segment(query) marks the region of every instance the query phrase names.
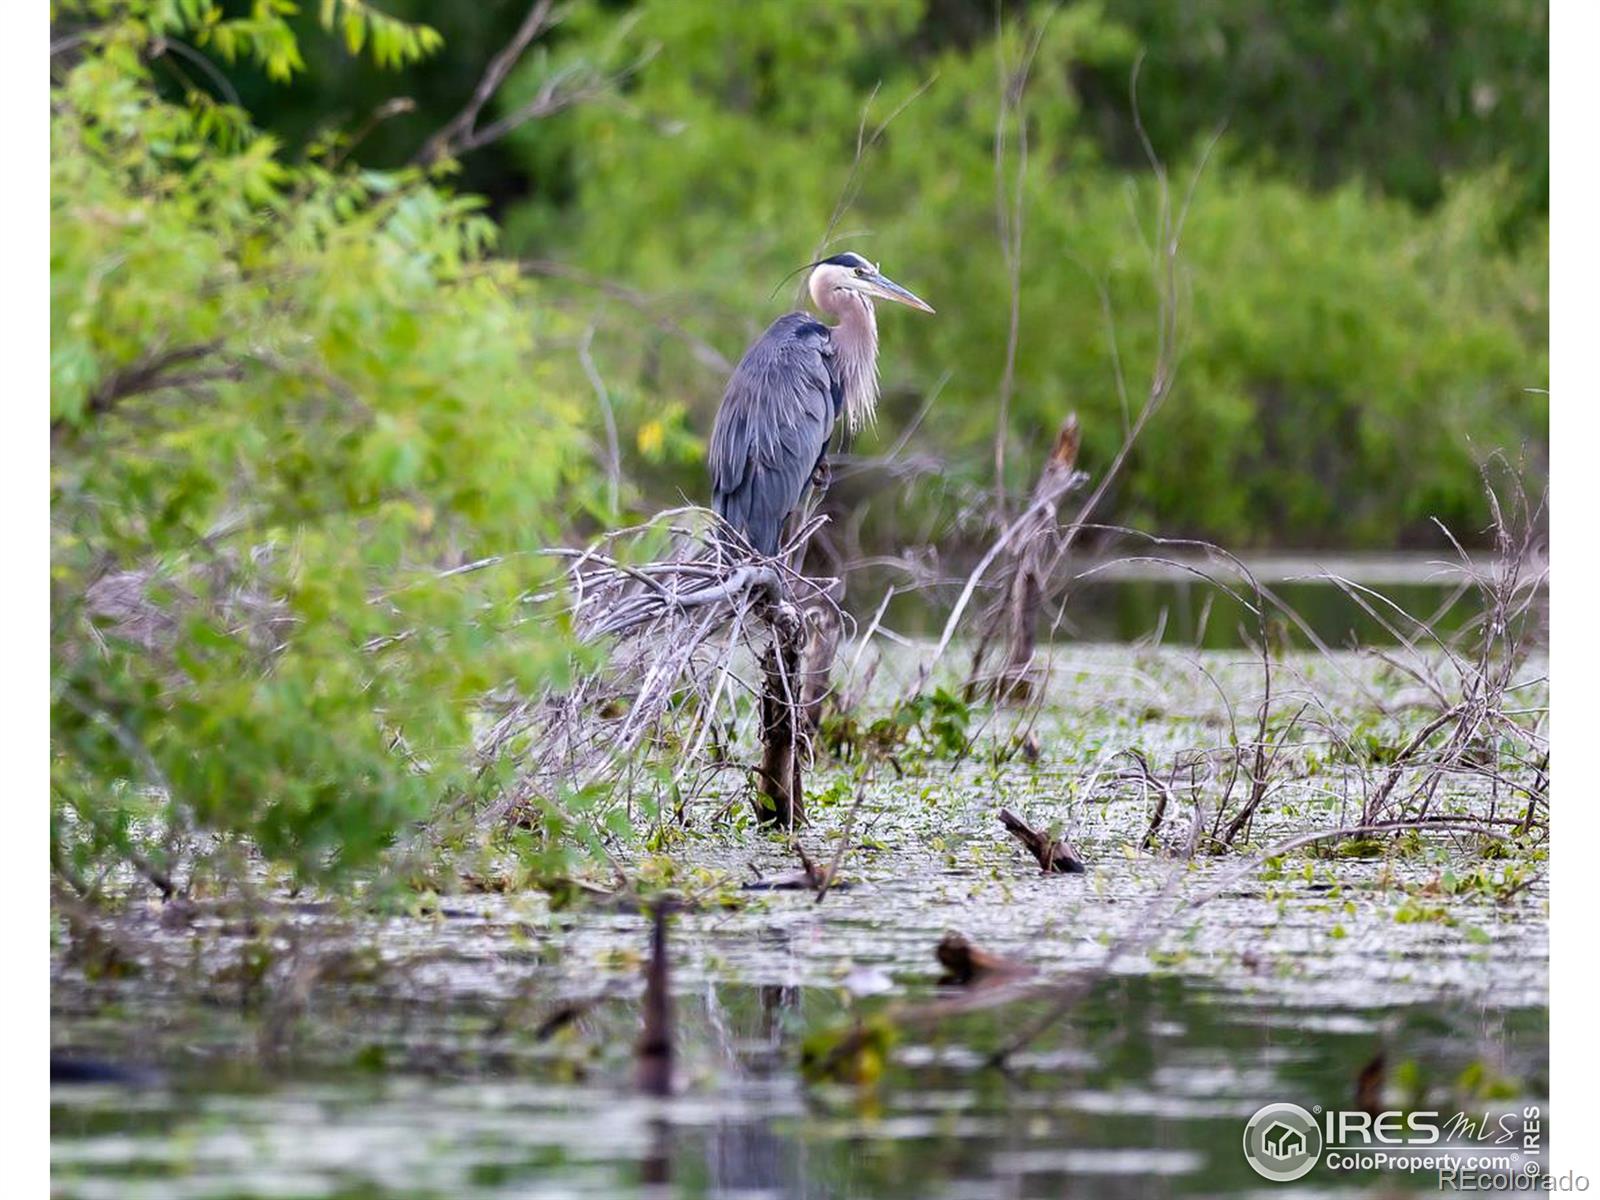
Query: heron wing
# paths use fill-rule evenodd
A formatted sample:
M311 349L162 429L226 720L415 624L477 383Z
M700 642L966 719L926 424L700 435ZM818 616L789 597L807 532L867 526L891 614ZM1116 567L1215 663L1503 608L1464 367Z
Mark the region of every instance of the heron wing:
M831 367L832 350L829 329L805 314L793 313L778 319L746 353L731 377L715 421L709 453L714 509L767 555L776 554L784 520L796 508L825 449L836 418L836 384Z

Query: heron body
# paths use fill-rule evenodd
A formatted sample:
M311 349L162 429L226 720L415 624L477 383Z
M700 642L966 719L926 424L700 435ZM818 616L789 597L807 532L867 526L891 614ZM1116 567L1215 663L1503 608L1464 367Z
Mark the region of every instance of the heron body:
M819 311L837 320L833 327L798 311L779 317L746 352L732 374L715 420L709 452L713 509L760 554L777 555L785 522L824 468L828 443L841 417L852 433L873 417L877 398L877 330L873 298L887 299L932 313L930 306L885 277L863 257L847 252L815 264L809 283L810 297Z

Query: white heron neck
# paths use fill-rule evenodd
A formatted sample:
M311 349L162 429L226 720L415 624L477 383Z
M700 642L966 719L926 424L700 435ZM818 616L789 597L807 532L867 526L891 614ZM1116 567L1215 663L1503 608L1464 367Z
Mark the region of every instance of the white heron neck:
M839 320L832 333L835 359L842 383L845 414L852 435L874 420L879 388L877 363L878 338L874 307L870 299L852 291L841 291L833 294L839 298L829 310Z

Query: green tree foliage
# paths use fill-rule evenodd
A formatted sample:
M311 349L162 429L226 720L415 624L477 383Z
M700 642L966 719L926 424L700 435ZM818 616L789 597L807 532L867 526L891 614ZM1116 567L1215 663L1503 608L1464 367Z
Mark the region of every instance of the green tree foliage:
M660 52L615 105L597 105L522 131L515 144L530 176L570 178L572 195L532 198L507 214L514 243L661 295L672 317L731 357L792 299L771 287L813 255L843 193L855 201L834 229L834 243L864 250L941 310L932 321L896 313L885 317L886 437L892 439L942 373L952 375L921 436L951 464L946 479L984 477L1007 338L1010 290L996 232L995 132L1001 117L997 59L1016 67L1033 26L1009 22L1000 37L928 38L929 13L916 1L811 5L799 38L793 6L779 0L712 6L647 1L634 7L634 37L654 41ZM1429 540L1431 515L1468 530L1479 522L1477 459L1492 449L1542 445L1546 310L1543 224L1508 245L1504 231L1523 198L1506 164L1474 150L1475 173L1442 177L1443 199L1427 210L1385 195L1360 176L1321 192L1271 169L1295 154L1289 138L1246 113L1200 179L1185 220L1184 347L1179 392L1143 440L1109 516L1168 532L1196 532L1231 542L1376 545ZM1135 406L1151 369L1156 319L1149 250L1155 194L1149 169L1129 172L1107 140L1104 101L1083 79L1126 77L1142 43L1120 7L1078 4L1048 17L1028 85L1020 346L1010 432L1019 487L1067 410L1084 414L1087 468L1103 467L1123 435L1114 359L1120 356ZM707 430L722 381L652 324L625 317L596 346L639 444L655 444L667 400L690 432ZM1188 131L1231 113L1227 101L1184 95L1191 122L1162 121L1179 195L1201 152ZM569 21L563 53L581 55L613 34L609 11L582 7ZM1165 79L1152 52L1141 107L1171 113L1182 70ZM905 104L852 175L863 111L866 135ZM1411 23L1372 53L1421 55ZM657 486L698 494L696 469L660 473ZM1018 160L1018 128L1008 122L1007 179ZM1358 87L1365 67L1344 63L1339 86ZM1279 58L1310 37L1299 21ZM1115 320L1119 355L1110 352L1106 307ZM1134 127L1124 100L1118 118L1129 137Z
M1225 120L1237 158L1323 188L1361 177L1388 193L1428 207L1443 199L1451 175L1508 165L1506 223L1528 233L1548 204L1548 18L1546 0L1401 0L1383 3L1330 4L1319 0L1113 0L1105 9L1146 52L1143 113L1152 136L1162 145L1183 145ZM1126 122L1127 64L1087 64L1076 75L1098 139L1123 165L1141 166L1143 154Z
M205 0L93 2L78 44L58 58L52 96L52 782L56 862L84 878L107 851L135 858L156 876L170 870L174 830L246 835L267 855L312 876L366 862L442 799L495 786L475 773L470 755L475 701L495 687L535 688L568 662L563 640L529 621L528 588L550 571L524 552L558 537L586 495L590 467L565 358L542 352L549 338L571 336L511 267L486 255L496 231L472 199L449 195L413 171L378 173L314 160L293 165L245 114L198 91L174 98L151 72L162 38L179 38L275 74L296 71L300 58L283 3L260 3L238 20ZM350 48L398 65L429 51L436 39L345 0L322 11ZM497 554L497 567L445 574Z
M1181 148L1226 121L1235 159L1322 189L1358 178L1425 208L1441 201L1448 177L1510 163L1513 226L1519 236L1534 234L1547 204L1547 5L1544 0L1390 0L1384 3L1333 4L1320 0L1100 0L1097 9L1126 36L1104 56L1087 57L1072 67L1086 132L1110 162L1142 171L1145 156L1128 119L1128 75L1135 57L1145 57L1141 110L1156 143ZM435 0L386 0L384 11L436 24L450 50L416 65L401 80L369 60L351 59L335 39L306 37L300 48L311 68L285 89L245 75L233 80L246 100L271 129L298 146L332 124L355 125L399 93L414 101L414 109L369 131L363 154L371 164L399 165L461 106L490 57L509 40L528 7L519 3L439 5ZM994 34L994 0L921 0L895 21L896 37L879 41L861 72L920 69L950 50L983 51ZM500 198L533 193L562 196L571 180L563 172L532 174L498 145L474 155L465 165L470 188ZM642 17L651 28L660 14L640 0L590 0L615 27ZM835 34L830 1L806 6L804 22L790 15L795 41ZM574 32L592 38L581 19L560 23L540 42L564 54ZM1031 18L1057 6L1059 0L1007 0L1001 10L1011 18ZM692 19L713 46L725 32L718 22ZM304 33L316 28L316 5L291 20Z

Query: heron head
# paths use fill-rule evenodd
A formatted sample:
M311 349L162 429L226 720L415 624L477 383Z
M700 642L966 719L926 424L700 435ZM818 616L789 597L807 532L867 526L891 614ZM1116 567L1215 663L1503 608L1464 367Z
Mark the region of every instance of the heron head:
M877 266L855 252L843 252L817 263L810 279L810 290L813 299L823 311L834 312L838 310L837 300L841 293L895 302L928 313L935 313L934 309L910 291L883 275Z

